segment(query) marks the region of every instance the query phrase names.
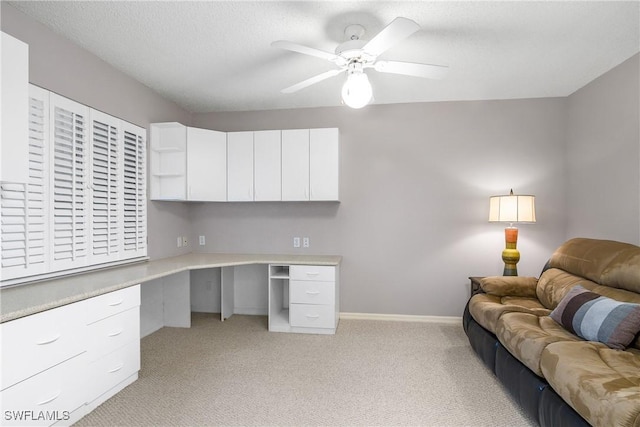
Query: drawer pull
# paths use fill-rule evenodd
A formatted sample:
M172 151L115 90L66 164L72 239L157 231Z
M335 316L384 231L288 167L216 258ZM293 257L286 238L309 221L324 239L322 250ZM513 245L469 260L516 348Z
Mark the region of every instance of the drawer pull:
M121 364L121 365L108 371L110 373L114 373L120 370L124 367L124 363Z
M124 301L124 299L121 299L121 300L117 302L109 303L108 305L112 307L117 306L123 303Z
M49 403L53 401L59 397L61 393L61 391L58 391L54 396L50 398L45 400L38 403L36 404L39 405L44 405Z
M319 315L315 315L307 314L306 317L312 319L316 319L320 317Z
M36 343L38 345L45 345L50 344L58 340L61 336L59 333L57 336L51 339L45 341L41 341Z
M108 334L108 337L114 337L120 335L123 331L123 329L120 330L116 332L113 332Z
M318 291L306 291L307 294L312 295L317 295L321 293Z
M306 274L309 276L317 276L321 273L317 272L307 272Z

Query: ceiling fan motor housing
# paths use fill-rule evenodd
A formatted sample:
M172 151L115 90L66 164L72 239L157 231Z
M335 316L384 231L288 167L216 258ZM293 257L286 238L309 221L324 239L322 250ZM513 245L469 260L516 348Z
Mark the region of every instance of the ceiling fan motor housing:
M374 59L367 55L362 49L367 42L361 39L366 30L360 25L354 24L346 27L344 32L345 34L346 41L337 46L335 50L335 54L345 59L349 62L356 60L363 62Z

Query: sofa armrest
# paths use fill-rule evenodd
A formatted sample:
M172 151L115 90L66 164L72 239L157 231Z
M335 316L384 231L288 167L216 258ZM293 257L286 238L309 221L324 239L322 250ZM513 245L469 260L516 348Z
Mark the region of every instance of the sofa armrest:
M488 276L490 277L485 277L480 280L480 286L485 293L500 296L536 297L536 290L538 279L534 277L508 276Z

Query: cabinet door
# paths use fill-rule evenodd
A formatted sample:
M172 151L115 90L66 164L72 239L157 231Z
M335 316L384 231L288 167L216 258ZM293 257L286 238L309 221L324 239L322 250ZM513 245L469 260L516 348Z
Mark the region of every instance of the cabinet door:
M254 170L255 192L254 200L259 201L279 201L282 199L281 192L281 131L277 130L271 131L260 131L254 132Z
M33 85L29 89L29 153L28 182L24 184L1 182L0 200L1 204L0 217L2 241L1 239L2 280L6 280L43 273L48 270L49 234L48 219L49 165L49 92Z
M253 172L254 166L254 150L253 132L231 132L227 134L227 173L228 201L252 201L254 190L254 176Z
M122 218L122 145L120 141L120 129L121 121L116 118L92 109L91 113L90 142L90 180L91 184L90 213L90 246L91 263L109 262L118 260L122 250L121 246L123 225Z
M304 201L309 200L309 129L303 129L301 130L282 130L282 201Z
M337 128L328 128L324 129L310 129L310 200L325 201L335 201L339 200L339 136Z
M187 172L188 200L197 201L227 201L227 170L226 166L227 160L227 151L226 134L222 132L188 127L187 132Z
M50 203L51 265L52 271L85 266L87 262L89 251L89 225L88 221L89 201L88 189L89 177L88 170L89 164L89 129L88 122L89 108L51 92L50 97L51 131L50 135L52 144L50 155L51 179Z
M28 45L19 40L1 32L1 59L2 69L0 74L1 78L1 135L0 150L1 154L0 171L0 181L25 184L28 180L28 148L29 80L29 70Z

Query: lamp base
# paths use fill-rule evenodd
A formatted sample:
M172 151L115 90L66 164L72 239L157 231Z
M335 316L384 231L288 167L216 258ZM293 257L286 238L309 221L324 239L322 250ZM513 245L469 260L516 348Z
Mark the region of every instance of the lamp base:
M503 272L503 276L517 276L517 264L520 259L520 254L516 247L517 243L518 231L517 227L507 227L505 230L505 240L506 248L502 252L502 259L505 264Z

